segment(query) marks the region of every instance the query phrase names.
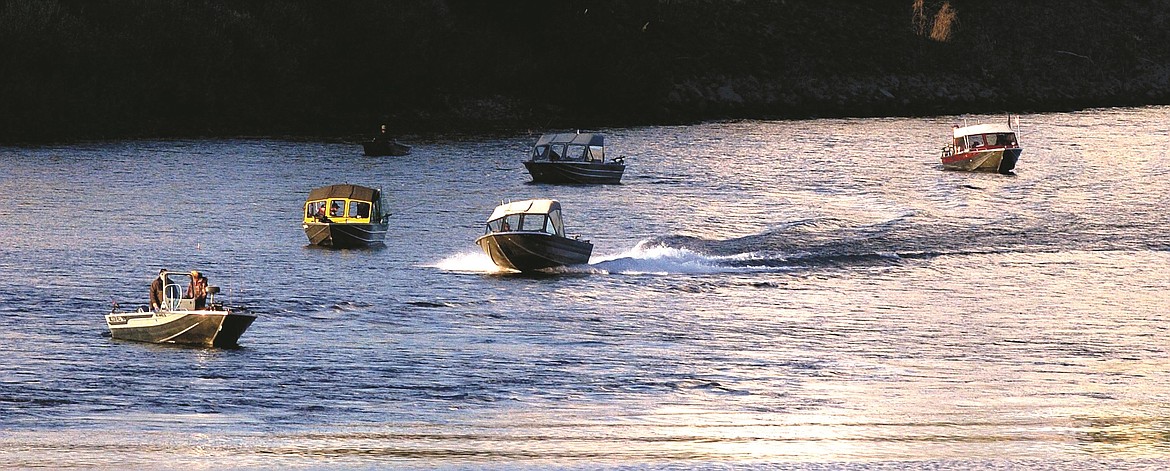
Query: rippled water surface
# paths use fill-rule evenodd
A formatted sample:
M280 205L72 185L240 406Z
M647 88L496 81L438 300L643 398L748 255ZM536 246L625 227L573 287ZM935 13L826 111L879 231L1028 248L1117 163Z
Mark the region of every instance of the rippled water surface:
M1163 469L1170 465L1170 203L1170 107L1022 116L1024 154L1013 176L942 171L937 156L956 117L748 122L606 130L610 153L629 157L623 185L597 187L532 185L520 163L535 134L418 140L410 157L368 158L353 144L259 140L133 141L0 149L0 467L514 468L1057 469ZM166 347L110 340L102 317L113 301L145 305L150 278L160 268L204 270L229 302L260 314L235 350ZM553 197L563 203L568 230L596 244L591 263L533 277L497 273L473 242L495 204L534 197ZM310 188L341 181L384 188L396 216L383 249L334 251L310 248L299 226L299 207Z

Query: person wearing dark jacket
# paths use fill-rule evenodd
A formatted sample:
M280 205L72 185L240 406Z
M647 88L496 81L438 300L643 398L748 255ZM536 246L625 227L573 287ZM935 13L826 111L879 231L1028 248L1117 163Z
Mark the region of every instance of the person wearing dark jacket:
M166 269L161 269L158 275L151 284L150 289L150 298L151 310L158 311L163 304L164 292L164 287L166 283L167 271Z

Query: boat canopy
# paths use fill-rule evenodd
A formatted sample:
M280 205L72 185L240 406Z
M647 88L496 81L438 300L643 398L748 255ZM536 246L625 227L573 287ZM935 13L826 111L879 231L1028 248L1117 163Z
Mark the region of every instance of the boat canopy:
M500 232L539 232L554 236L565 236L560 204L554 200L541 199L543 200L528 200L509 203L497 207L488 220L484 234Z
M595 133L552 133L550 134L543 134L537 141L535 146L554 144L572 144L594 146L604 146L604 135Z
M508 203L496 207L489 219L489 221L513 214L547 214L555 210L560 210L560 204L555 200L542 199L538 200L527 200Z
M380 190L349 184L339 184L312 189L304 205L303 222L361 223L363 224L384 222L386 216Z
M1015 130L1008 126L1003 124L981 124L954 128L953 135L956 139L966 136L986 134L998 134L1009 133L1014 134Z
M531 157L533 161L547 160L552 161L605 161L604 135L597 133L552 133L542 135L534 145Z
M341 198L361 200L371 202L375 202L380 198L380 194L379 190L352 184L335 184L311 190L306 201L318 200L332 198Z

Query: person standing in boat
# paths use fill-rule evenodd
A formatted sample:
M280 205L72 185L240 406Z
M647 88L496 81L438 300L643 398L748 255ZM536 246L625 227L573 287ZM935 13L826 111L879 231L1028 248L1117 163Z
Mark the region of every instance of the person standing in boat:
M194 270L190 272L191 280L188 286L185 297L193 299L195 310L203 310L206 306L207 278L201 275L200 272Z
M384 143L388 143L393 140L389 134L387 129L387 125L383 124L380 127L379 132L374 139L375 142Z
M150 288L150 300L151 310L158 311L163 303L164 287L167 281L167 271L165 268L160 270L158 276L152 281Z
M318 222L322 222L326 223L331 222L326 215L325 202L319 203L314 203L318 205L316 210L315 217Z

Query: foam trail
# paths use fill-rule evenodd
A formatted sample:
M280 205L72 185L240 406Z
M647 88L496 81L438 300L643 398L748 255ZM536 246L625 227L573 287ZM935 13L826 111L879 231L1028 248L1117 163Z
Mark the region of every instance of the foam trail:
M598 271L606 273L639 274L699 274L741 271L744 269L729 265L725 262L747 257L747 255L740 255L725 257L714 257L684 248L676 248L644 240L638 243L633 249L617 255L593 257L587 267L588 271Z
M470 251L468 252L462 252L445 258L431 265L427 266L436 268L447 271L493 273L502 271L499 267L495 265L487 254L481 251Z
M615 255L594 255L588 264L551 268L543 271L555 273L627 274L631 275L652 274L658 275L675 274L699 274L770 271L778 271L776 266L755 267L751 262L757 255L750 253L725 256L712 256L686 248L669 246L660 242L643 240L630 250ZM496 266L486 253L474 251L457 253L428 266L447 271L494 273L507 271Z

